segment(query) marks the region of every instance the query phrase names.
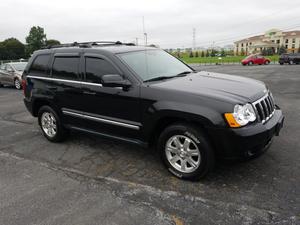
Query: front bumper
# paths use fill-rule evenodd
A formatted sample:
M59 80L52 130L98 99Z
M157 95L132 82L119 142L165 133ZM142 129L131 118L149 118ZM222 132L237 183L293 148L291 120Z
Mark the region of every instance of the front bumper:
M265 151L269 147L273 137L278 136L280 131L283 126L284 121L284 117L280 109L276 109L274 114L272 118L264 124L260 123L256 123L240 128L209 128L208 131L211 138L213 140L214 146L217 151L218 156L225 158L239 158L252 157L260 154Z

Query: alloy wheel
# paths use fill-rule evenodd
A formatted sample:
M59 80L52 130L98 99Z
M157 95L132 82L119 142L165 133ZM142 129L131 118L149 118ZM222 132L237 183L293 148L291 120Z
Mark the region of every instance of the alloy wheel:
M56 120L54 116L51 112L45 112L42 114L41 121L41 126L44 132L48 137L52 138L56 135L57 131L57 125Z
M197 145L195 143L192 139L186 136L182 135L175 135L171 137L170 137L167 142L165 146L165 153L168 161L172 166L172 167L181 172L186 173L191 173L195 171L199 166L201 162L201 155Z

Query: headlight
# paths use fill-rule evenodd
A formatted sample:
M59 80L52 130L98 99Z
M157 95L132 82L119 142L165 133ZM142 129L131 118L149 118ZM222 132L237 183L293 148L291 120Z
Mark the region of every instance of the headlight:
M232 113L225 113L225 117L230 127L237 127L244 126L250 122L252 122L256 120L256 115L253 106L250 104L248 103L244 105L236 105L234 108L234 112Z

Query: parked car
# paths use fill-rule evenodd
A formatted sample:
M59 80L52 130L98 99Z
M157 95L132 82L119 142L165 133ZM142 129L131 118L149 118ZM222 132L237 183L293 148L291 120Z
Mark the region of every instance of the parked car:
M197 179L202 177L212 170L216 157L235 158L246 158L258 156L269 147L274 136L279 134L284 118L281 110L275 103L271 92L263 82L243 77L206 72L198 72L163 50L151 47L135 46L119 43L106 43L76 43L59 47L36 51L31 58L23 74L24 102L28 110L34 117L38 117L39 124L44 135L49 141L56 142L62 141L67 135L69 130L75 130L103 136L144 146L154 146L160 153L164 163L170 172L178 177L188 179Z
M4 85L14 85L16 89L22 89L22 74L27 64L27 62L16 62L12 63L6 63L1 65L0 68L0 87Z
M291 64L299 64L300 62L300 53L283 53L285 54L281 54L279 58L279 63L282 65L286 63Z
M251 65L255 64L262 65L264 64L267 65L272 61L268 58L266 58L262 56L257 54L252 54L254 55L250 55L246 57L246 58L241 61L242 65Z

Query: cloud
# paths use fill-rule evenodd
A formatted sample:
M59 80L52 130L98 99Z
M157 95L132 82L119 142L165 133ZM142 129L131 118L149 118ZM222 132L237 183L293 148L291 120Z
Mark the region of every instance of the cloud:
M196 27L196 42L198 46L208 46L212 44L221 45L227 44L251 34L261 33L271 28L289 28L300 29L300 25L298 15L300 15L300 7L296 8L293 2L287 2L283 0L264 1L258 0L247 1L231 0L224 1L218 0L207 1L191 0L166 0L162 1L156 0L132 0L96 1L88 0L82 1L76 0L70 1L54 0L50 1L30 0L2 0L0 18L0 40L10 37L15 37L24 42L30 28L35 25L44 27L48 38L54 38L64 42L99 40L109 40L134 41L137 37L142 43L143 35L142 17L145 17L145 26L149 42L157 44L163 47L188 47L192 45L192 29Z

